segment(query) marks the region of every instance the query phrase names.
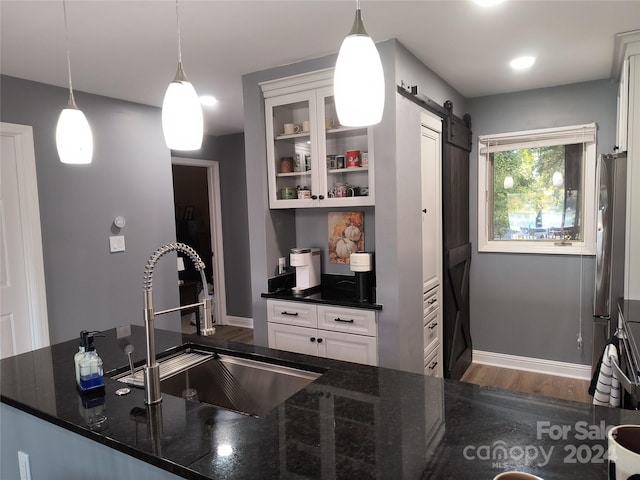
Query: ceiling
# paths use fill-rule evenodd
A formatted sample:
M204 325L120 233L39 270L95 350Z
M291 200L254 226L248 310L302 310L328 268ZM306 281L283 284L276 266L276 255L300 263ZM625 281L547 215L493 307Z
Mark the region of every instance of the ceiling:
M361 5L365 26L375 42L396 38L426 65L467 98L607 78L611 76L615 34L640 29L640 0L571 1L511 0L487 9L467 0L425 1L401 1L363 0ZM180 18L184 69L199 94L212 94L220 100L216 108L205 107L205 128L211 136L243 131L242 74L336 53L354 18L355 2L351 0L244 1L180 0ZM160 107L166 87L173 79L177 66L176 8L174 0L105 1L67 0L67 9L74 89ZM0 0L0 73L59 86L67 86L67 74L63 9L61 1ZM507 63L513 58L524 54L535 55L538 61L530 71L513 73Z

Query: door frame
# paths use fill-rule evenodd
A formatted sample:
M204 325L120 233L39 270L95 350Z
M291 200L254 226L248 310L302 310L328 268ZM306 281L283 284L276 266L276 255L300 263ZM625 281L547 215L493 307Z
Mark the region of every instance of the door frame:
M216 324L221 325L227 325L226 292L224 278L224 263L222 229L221 216L220 183L219 162L211 160L205 160L171 156L171 161L172 165L192 166L206 168L208 185L209 201L209 216L211 235L211 244L213 255L212 263L213 267L213 279L215 298L214 307Z
M0 135L12 138L15 144L19 195L19 211L21 227L23 232L22 240L25 257L25 263L24 267L26 271L29 318L29 322L31 334L31 345L33 349L45 347L50 344L43 251L35 154L32 126L0 122Z

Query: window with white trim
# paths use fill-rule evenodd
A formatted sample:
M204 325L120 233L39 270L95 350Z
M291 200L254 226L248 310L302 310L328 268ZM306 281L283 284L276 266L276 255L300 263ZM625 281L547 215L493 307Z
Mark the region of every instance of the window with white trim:
M480 252L543 253L548 254L595 254L595 193L597 124L591 124L478 136L478 243Z

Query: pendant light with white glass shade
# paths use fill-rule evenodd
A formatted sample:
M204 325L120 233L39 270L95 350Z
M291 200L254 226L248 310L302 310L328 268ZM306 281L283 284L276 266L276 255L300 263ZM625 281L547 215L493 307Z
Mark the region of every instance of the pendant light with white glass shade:
M56 130L56 145L58 154L61 162L68 164L88 164L92 162L93 146L93 141L91 129L83 112L79 110L74 98L72 86L70 59L70 53L67 21L66 4L65 0L63 0L63 9L64 15L67 58L69 89L69 98L67 106L61 113L58 120Z
M384 105L385 96L384 85L384 75L379 54L373 41L366 31L362 19L359 0L357 4L355 20L351 31L343 41L337 59L334 75L334 98L338 119L341 125L359 127L377 124L381 121Z
M175 79L168 87L164 97L162 109L162 122L164 137L168 148L183 151L200 149L203 137L203 117L202 110L198 96L192 84L188 81L183 68L182 61L180 28L178 0L176 0L176 11L178 46L178 68Z

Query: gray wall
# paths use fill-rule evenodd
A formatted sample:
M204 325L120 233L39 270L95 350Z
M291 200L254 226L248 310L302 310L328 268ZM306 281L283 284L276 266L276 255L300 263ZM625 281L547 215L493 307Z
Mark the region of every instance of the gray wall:
M212 160L219 162L223 247L224 251L226 302L228 315L252 318L251 297L251 270L249 255L249 236L247 216L247 192L246 169L243 132L219 137L205 136L201 150L196 152L173 152L174 156Z
M302 247L317 247L321 249L322 267L322 273L344 275L355 275L349 270L349 265L339 264L329 264L328 259L328 212L341 212L360 211L364 212L364 241L365 251L375 251L375 211L374 207L351 207L349 208L332 208L300 209L296 211L296 245ZM289 265L289 259L287 255L287 265Z
M476 249L473 253L470 279L471 331L474 349L493 352L582 364L591 364L591 307L594 280L594 256L504 254L478 253ZM617 85L605 80L473 99L468 101L468 110L472 117L474 149L471 155L470 218L470 230L474 236L477 231L477 135L598 122L597 153L612 151L615 140ZM584 348L580 351L575 343L581 314L583 321ZM472 238L472 242L477 246L477 238Z
M417 205L419 209L421 195L419 189L405 189L406 180L416 176L415 168L403 164L402 159L396 160L396 84L402 80L407 84L418 85L420 92L440 102L451 99L458 114L464 114L464 98L433 72L423 65L394 38L377 44L385 73L386 99L382 122L374 127L374 142L376 165L376 199L374 229L376 261L377 301L385 306L379 314L379 359L382 366L421 372L423 367L422 351L412 334L422 324L421 293L416 298L404 287L409 278L421 278L421 265L406 255L406 246L416 240L403 235L407 220L412 222L409 208ZM267 289L267 278L272 275L279 256L286 256L290 248L301 242L321 246L326 244L326 210L268 210L264 102L258 83L335 66L336 54L321 58L244 75L243 80L250 246L251 258L254 335L257 344L267 345L266 303L259 295ZM347 268L324 265L330 273L343 273L336 270ZM365 229L370 223L371 213L365 213ZM420 304L418 308L407 308L415 303ZM409 275L400 266L410 269ZM371 237L366 231L366 243ZM373 249L368 242L366 249Z
M170 153L163 140L160 109L75 91L76 100L91 125L94 139L94 157L91 165L64 165L59 161L55 145L55 130L58 117L68 98L68 90L61 88L5 76L0 77L0 119L4 122L33 126L41 219L50 337L52 343L77 337L81 329L103 330L122 324L142 324L142 280L145 262L154 250L164 243L175 241L175 232ZM175 260L163 259L157 267L154 284L155 305L157 309L178 305L177 274ZM109 254L109 236L117 232L111 222L118 215L125 216L127 223L120 233L125 236L126 252ZM158 317L157 326L176 330L180 328L177 316Z

